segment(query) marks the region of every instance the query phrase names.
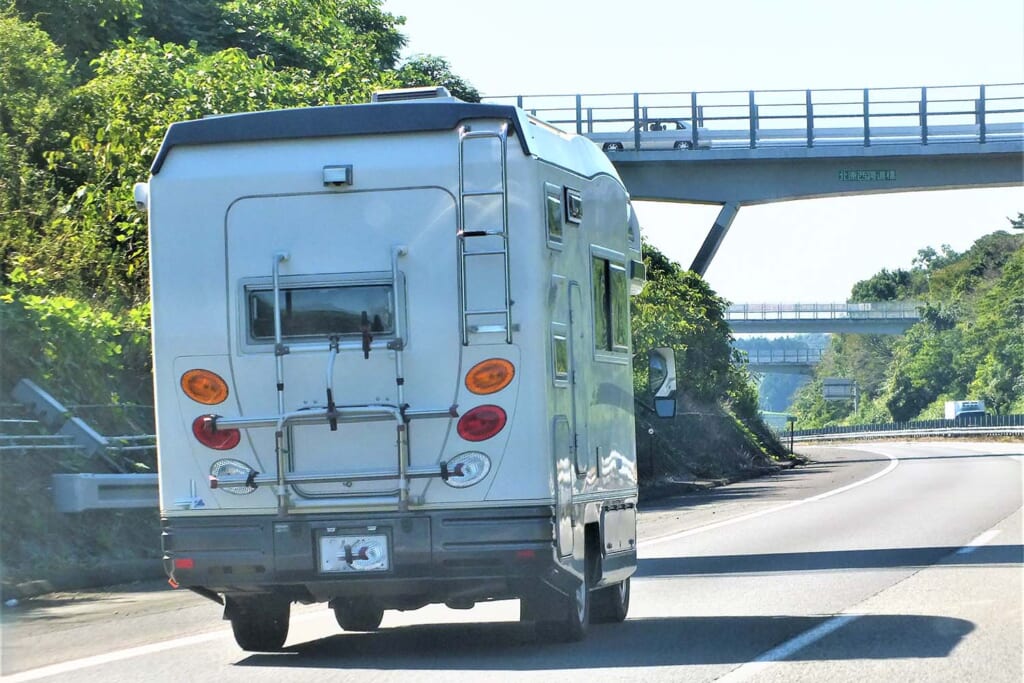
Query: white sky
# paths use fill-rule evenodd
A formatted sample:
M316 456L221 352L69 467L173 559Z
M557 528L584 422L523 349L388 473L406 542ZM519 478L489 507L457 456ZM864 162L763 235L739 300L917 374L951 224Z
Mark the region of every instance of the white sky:
M1024 83L1024 3L1019 0L728 0L637 2L614 0L475 0L385 0L384 9L407 18L403 31L410 41L404 54L427 53L445 56L456 72L486 95L524 95L572 93L888 87ZM853 284L885 268L909 267L919 248L948 244L960 252L984 234L1009 227L1006 218L1024 210L1024 187L808 200L742 208L705 277L723 297L737 303L845 301ZM647 238L670 257L688 267L717 215L718 207L638 202L637 212Z

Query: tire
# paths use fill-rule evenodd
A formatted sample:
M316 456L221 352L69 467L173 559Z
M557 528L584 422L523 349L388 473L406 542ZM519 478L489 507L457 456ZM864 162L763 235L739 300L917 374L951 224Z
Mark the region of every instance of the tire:
M692 150L693 146L692 142L688 141L677 141L674 145L674 149L678 150L683 149L688 150Z
M592 596L591 623L619 623L625 620L628 612L630 599L630 579L628 578L619 583L596 591Z
M382 621L384 609L369 599L353 599L337 602L333 607L337 622L344 631L374 631L378 629Z
M264 652L280 651L287 638L290 622L290 602L277 599L265 598L259 599L229 600L229 610L232 629L237 644L245 651Z
M562 617L555 620L538 621L535 626L537 634L541 639L556 642L575 642L583 640L586 635L591 613L591 587L596 580L597 557L588 547L584 559L585 569L584 578L577 586L573 594L569 596L554 594L552 598L557 604Z

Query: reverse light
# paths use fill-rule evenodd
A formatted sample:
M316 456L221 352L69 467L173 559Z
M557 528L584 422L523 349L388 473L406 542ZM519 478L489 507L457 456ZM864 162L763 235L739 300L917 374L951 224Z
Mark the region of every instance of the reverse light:
M506 423L508 417L503 409L495 405L482 405L474 408L465 413L458 421L457 430L459 436L468 441L476 442L483 441L492 437L502 430Z
M199 442L208 447L217 450L229 450L234 448L240 443L240 432L236 429L222 429L216 427L216 415L201 415L192 422L192 432Z
M465 385L472 393L485 395L495 393L503 389L511 383L515 373L514 366L508 360L497 358L491 358L476 364L468 372L465 379Z
M443 482L454 488L465 488L473 485L484 479L490 471L491 463L489 458L484 453L472 451L459 454L446 463L447 470L451 473Z
M221 491L238 495L244 495L254 492L257 487L243 484L237 485L233 484L225 485L219 483L223 477L238 478L248 478L255 473L254 469L242 461L233 459L221 459L214 462L210 467L211 487Z
M181 386L186 395L193 400L204 405L216 405L226 400L228 396L228 385L217 373L202 369L192 369L183 374L180 381Z

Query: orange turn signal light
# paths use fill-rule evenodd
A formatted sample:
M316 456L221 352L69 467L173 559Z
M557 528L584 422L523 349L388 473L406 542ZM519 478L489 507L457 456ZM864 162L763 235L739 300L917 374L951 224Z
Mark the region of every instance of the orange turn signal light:
M214 405L224 402L228 396L228 387L226 382L217 374L207 370L199 369L192 369L183 374L181 380L181 386L186 395L193 400L204 405Z
M468 390L475 394L483 395L496 393L510 384L515 374L514 367L510 361L498 358L491 358L476 364L468 372L465 379L465 384Z

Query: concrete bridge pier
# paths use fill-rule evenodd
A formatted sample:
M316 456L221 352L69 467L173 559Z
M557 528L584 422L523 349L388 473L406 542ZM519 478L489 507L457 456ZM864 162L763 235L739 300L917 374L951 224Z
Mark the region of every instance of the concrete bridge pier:
M740 207L737 202L726 202L722 207L710 231L690 266L690 270L703 277L733 222Z

